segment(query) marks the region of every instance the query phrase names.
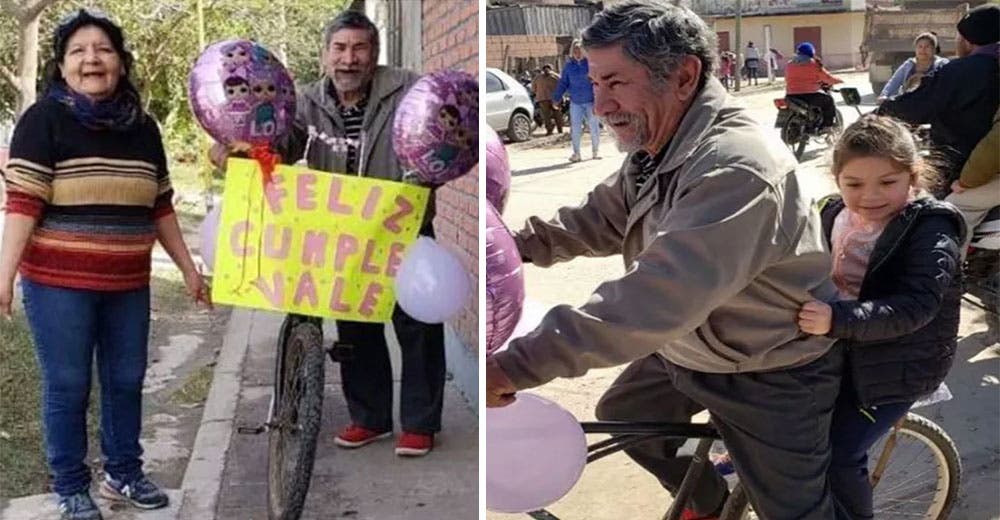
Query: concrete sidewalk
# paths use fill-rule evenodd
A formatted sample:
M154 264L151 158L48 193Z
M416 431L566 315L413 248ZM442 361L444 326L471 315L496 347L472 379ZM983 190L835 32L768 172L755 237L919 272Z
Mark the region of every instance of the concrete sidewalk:
M394 442L387 440L356 451L339 450L333 443L333 434L349 422L339 382L339 368L327 360L323 422L313 475L303 519L469 519L478 517L478 417L452 383L447 383L442 432L437 438L437 447L429 456L419 459L400 459L393 454ZM274 344L282 318L280 314L234 309L209 402L218 404L218 415L208 405L199 438L184 483L184 506L179 517L186 520L199 520L207 518L250 520L267 519L267 435L243 435L236 433L236 426L253 425L265 421L270 398L275 349ZM388 333L397 396L399 384L399 346L392 333ZM335 335L333 328L326 328L327 342ZM215 396L217 383L221 394Z

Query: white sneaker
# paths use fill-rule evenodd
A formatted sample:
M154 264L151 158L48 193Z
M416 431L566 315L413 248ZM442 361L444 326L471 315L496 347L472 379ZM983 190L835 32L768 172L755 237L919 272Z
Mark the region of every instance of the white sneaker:
M579 162L582 160L580 156L578 154L574 154L570 156L569 161L570 162L572 163Z

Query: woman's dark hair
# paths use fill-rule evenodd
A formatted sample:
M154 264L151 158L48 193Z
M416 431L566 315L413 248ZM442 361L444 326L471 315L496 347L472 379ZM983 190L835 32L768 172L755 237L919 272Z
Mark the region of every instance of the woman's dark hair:
M837 180L842 170L847 163L856 158L873 157L885 158L901 169L910 173L913 179L912 185L934 192L940 182L937 169L931 161L923 158L909 128L892 117L867 114L846 128L834 148L832 171Z
M46 89L57 84L66 84L59 67L65 56L68 40L78 30L87 26L93 26L99 28L107 35L120 59L124 70L118 84L117 90L128 89L137 95L138 91L131 80L131 72L134 61L132 53L126 48L124 36L121 28L117 25L103 12L91 9L80 9L65 16L58 24L53 35L53 55L44 63L43 78Z

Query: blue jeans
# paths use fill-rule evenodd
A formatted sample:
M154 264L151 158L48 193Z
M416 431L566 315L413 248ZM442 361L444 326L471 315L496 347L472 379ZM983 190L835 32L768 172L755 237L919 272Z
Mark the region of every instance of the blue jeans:
M42 411L48 464L53 477L53 490L61 496L71 495L89 488L90 472L85 463L88 448L86 419L91 383L91 371L95 350L101 393L100 435L105 470L113 479L129 481L140 474L142 466L140 443L142 390L146 367L150 309L150 292L148 286L137 290L109 292L61 288L33 282L25 279L22 284L24 306L34 339L42 380Z
M910 409L912 402L886 404L866 409L868 416L860 411L854 392L847 383L842 387L832 419L831 434L832 457L829 472L831 490L838 505L839 518L848 518L855 520L874 518L872 490L869 477L867 452L875 442L891 428Z
M570 107L571 136L573 151L574 155L579 156L582 136L582 127L585 117L589 123L592 147L592 151L595 153L599 150L600 134L600 128L598 119L593 110L593 103L589 103L579 104L571 102Z

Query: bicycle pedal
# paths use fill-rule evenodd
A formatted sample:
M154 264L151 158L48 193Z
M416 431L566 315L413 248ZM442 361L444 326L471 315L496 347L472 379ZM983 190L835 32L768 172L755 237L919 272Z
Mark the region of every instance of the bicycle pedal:
M247 435L255 435L263 433L266 431L266 426L262 424L254 427L248 426L241 426L237 427L237 433Z
M355 359L354 350L354 345L345 342L335 341L331 347L328 350L333 361L338 362L349 361Z

